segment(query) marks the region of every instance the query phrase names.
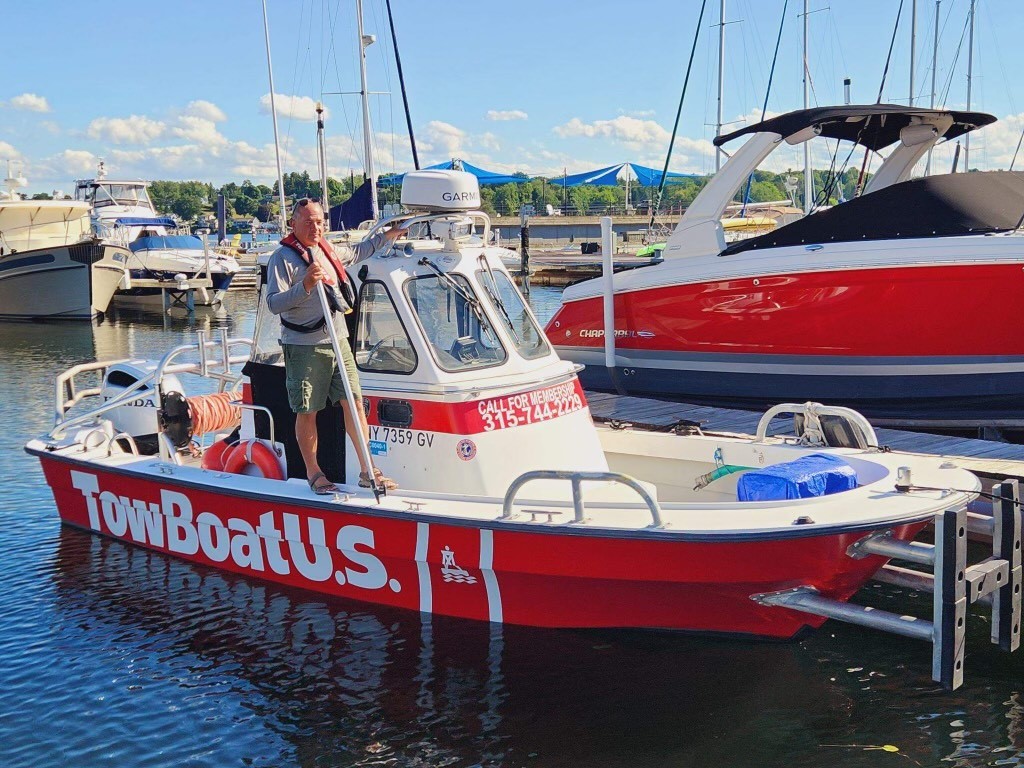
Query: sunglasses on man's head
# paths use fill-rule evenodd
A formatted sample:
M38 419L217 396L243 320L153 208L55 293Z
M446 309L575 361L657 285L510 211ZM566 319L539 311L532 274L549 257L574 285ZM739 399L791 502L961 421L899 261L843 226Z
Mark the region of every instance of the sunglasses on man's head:
M293 215L297 213L298 209L303 208L307 206L312 203L315 204L319 204L319 200L313 198L305 197L307 198L302 198L295 201L292 211Z

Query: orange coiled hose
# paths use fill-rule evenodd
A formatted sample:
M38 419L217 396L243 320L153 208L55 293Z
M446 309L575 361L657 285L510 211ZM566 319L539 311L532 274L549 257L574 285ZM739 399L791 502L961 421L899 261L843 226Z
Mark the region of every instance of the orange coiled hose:
M236 405L231 404L232 400L237 399L235 394L230 392L223 392L214 394L188 397L187 401L192 424L192 434L197 435L230 429L239 425L241 420L241 409Z

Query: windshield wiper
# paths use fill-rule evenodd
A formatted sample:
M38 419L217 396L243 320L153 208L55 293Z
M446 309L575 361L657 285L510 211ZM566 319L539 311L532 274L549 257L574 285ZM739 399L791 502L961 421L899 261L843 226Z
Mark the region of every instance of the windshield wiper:
M418 261L418 265L425 266L432 270L435 274L446 286L451 291L453 291L468 304L479 322L484 327L490 327L487 321L479 300L461 286L449 275L441 270L425 256Z
M492 286L488 286L486 282L481 281L484 288L491 300L499 310L504 318L515 343L518 347L521 342L520 338L514 327L511 317L499 295L498 286L491 267L485 255L481 253L478 258L478 262L486 273Z

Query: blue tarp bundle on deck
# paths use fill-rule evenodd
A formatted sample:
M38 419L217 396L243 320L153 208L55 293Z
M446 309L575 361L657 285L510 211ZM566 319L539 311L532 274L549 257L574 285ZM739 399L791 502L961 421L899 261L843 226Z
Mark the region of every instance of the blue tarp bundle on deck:
M812 454L796 460L747 472L739 478L737 492L739 501L771 501L819 497L857 488L856 472L847 462L836 456L825 454Z
M136 252L143 250L169 249L180 250L203 250L203 244L199 237L188 235L167 235L163 236L147 236L138 238L130 243L128 247L131 251Z

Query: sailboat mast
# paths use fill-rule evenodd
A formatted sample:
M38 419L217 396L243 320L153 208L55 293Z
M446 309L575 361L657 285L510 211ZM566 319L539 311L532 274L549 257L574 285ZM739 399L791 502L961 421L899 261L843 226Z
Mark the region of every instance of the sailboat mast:
M803 107L806 111L809 107L808 58L808 0L804 0L803 7L803 54L802 59L803 73ZM810 213L813 196L813 180L811 176L809 142L803 142L804 165L804 211L805 215Z
M365 170L371 186L371 196L372 218L377 219L379 215L379 209L376 178L373 162L372 143L371 138L372 134L369 107L365 49L374 42L374 37L364 35L363 28L363 9L362 0L356 0L357 33L361 84L361 93L365 163Z
M723 116L724 84L725 46L725 22L726 0L720 0L719 49L718 82L716 137L722 134ZM716 147L715 162L715 169L717 174L721 166L722 151L721 147Z
M913 107L915 95L915 63L916 41L917 0L912 0L911 21L910 61L909 84L909 93L908 106Z
M935 9L935 16L933 42L933 54L931 80L931 85L930 108L934 109L936 104L936 84L937 60L939 33L939 24L941 0L936 0ZM930 175L933 148L929 148L928 153L925 170L925 176Z
M275 94L271 58L269 30L266 1L262 1L265 32L266 58L267 62L270 93L271 110L279 191L279 202L280 206L279 219L280 230L283 236L285 231L287 216L283 174L280 150L280 146L275 98Z
M969 20L969 38L968 61L967 86L967 100L966 107L967 111L971 110L972 104L971 100L972 94L973 60L973 46L975 22L975 12L976 0L971 0ZM969 172L970 166L969 156L970 152L970 133L965 134L964 149L964 172Z
M327 169L323 107L321 103L317 102L316 106L317 122L317 144L318 166L321 188L321 203L326 221L329 223L329 195L327 177L328 179Z

